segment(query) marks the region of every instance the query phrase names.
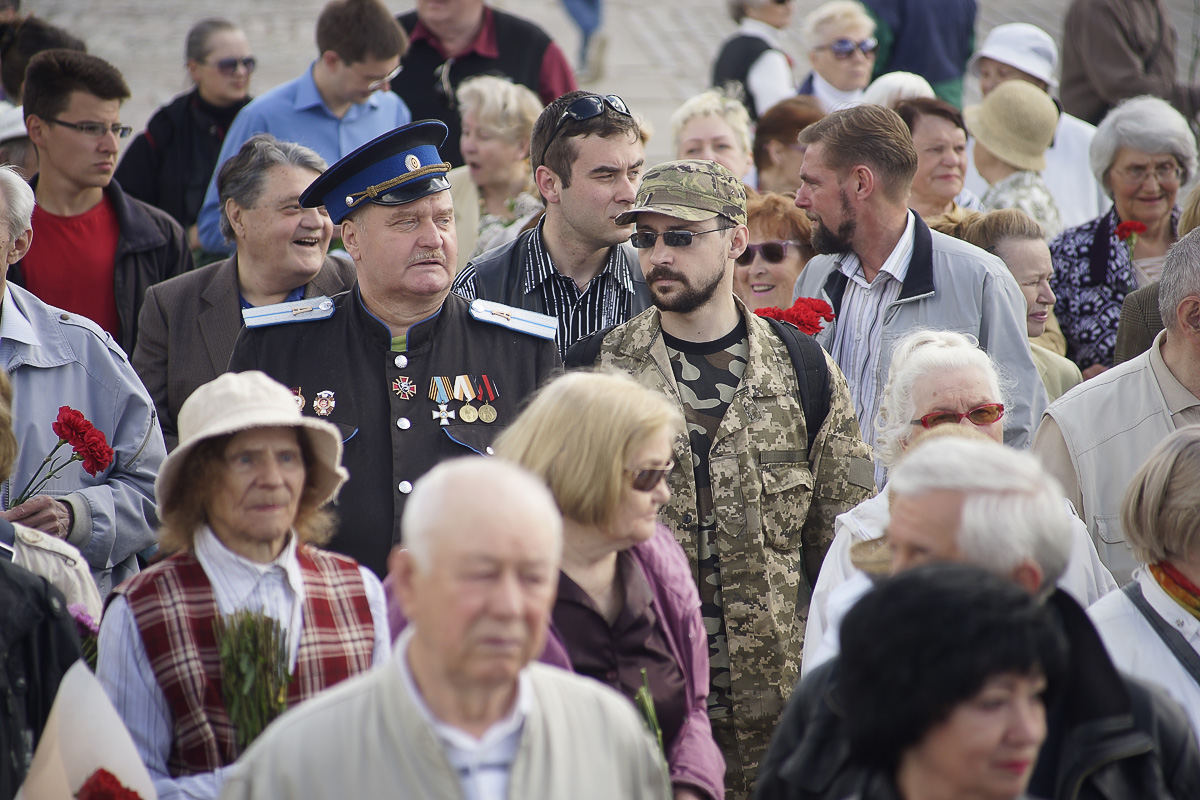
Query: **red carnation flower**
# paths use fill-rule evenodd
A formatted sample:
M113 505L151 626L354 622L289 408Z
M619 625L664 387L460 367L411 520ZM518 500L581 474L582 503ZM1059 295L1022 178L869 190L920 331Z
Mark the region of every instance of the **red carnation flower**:
M782 310L777 307L769 307L757 309L756 314L763 317L772 318L791 323L808 335L815 335L823 329L825 322L832 321L835 315L829 304L819 298L801 297L788 310Z
M83 469L89 474L94 476L108 467L113 461L114 451L107 443L105 435L100 431L92 427L84 435L82 446L75 446L75 452L82 456L83 462Z
M1124 241L1128 240L1131 236L1135 236L1146 232L1147 226L1142 222L1130 220L1119 223L1116 229L1116 234L1119 240Z
M58 438L65 441L75 447L77 442L82 442L85 432L93 427L82 413L67 406L62 406L59 410L57 421L51 424L52 430Z
M77 800L141 800L140 796L134 791L125 787L112 773L105 769L101 768L92 773L76 795Z

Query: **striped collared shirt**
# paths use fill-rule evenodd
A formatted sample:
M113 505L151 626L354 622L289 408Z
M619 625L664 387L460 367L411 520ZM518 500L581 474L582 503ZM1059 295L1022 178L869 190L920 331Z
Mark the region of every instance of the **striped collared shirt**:
M845 374L855 406L863 439L874 448L876 441L874 422L883 388L876 376L881 350L886 309L900 296L913 251L915 226L913 212L909 211L905 231L873 281L867 282L859 257L851 251L840 260L838 268L848 279L829 353Z

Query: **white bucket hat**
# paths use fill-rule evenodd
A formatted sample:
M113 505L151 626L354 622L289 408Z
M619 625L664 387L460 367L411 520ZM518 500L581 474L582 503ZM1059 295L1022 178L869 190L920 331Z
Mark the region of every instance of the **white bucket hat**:
M968 71L977 78L980 74L980 59L986 57L1013 67L1046 83L1051 90L1057 90L1058 82L1055 77L1058 57L1057 47L1052 37L1045 31L1032 24L1018 22L996 26L988 34L982 46L968 61Z
M13 106L0 110L0 144L18 138L28 136L23 113L23 106Z
M1004 162L1020 169L1041 172L1046 167L1045 152L1053 141L1059 114L1058 107L1049 95L1037 87L1023 80L1009 80L1001 83L991 91L981 104L968 107L963 113L970 134L989 151Z
M332 424L302 415L292 392L260 371L248 371L240 373L226 373L196 389L183 404L178 415L179 443L162 464L155 483L156 500L160 507L169 495L190 452L202 441L228 434L264 427L296 427L307 435L315 461L310 470L310 477L321 506L333 499L349 474L341 465L342 443L338 429Z

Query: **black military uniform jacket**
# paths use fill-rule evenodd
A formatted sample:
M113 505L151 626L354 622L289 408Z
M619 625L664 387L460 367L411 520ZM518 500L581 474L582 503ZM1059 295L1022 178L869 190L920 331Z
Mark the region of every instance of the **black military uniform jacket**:
M490 442L515 418L525 399L561 366L554 342L470 317L469 302L451 293L438 314L409 328L406 353L392 353L390 329L364 307L358 287L334 298L334 313L328 319L242 330L229 363L229 371L260 370L296 391L303 412L336 424L342 432L344 447L343 463L351 475L332 508L339 517L338 529L328 548L351 556L383 577L390 548L400 542L400 517L414 481L442 460L472 453L490 454ZM496 392L494 423L462 421L462 400L451 400L447 408L455 414L444 427L434 415L440 406L429 398L431 378L445 376L452 384L458 375L468 375L473 385L485 374ZM472 487L463 487L465 497Z

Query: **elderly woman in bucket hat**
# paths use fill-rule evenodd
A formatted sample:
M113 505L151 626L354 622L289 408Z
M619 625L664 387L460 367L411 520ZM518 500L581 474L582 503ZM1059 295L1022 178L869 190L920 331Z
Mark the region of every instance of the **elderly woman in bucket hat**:
M235 729L222 697L222 678L214 623L236 611L248 610L277 619L285 632L291 677L287 700L291 706L385 659L390 648L385 601L379 579L349 558L316 549L332 530L332 518L322 507L333 498L348 475L341 465L341 438L334 425L301 415L291 391L259 372L223 375L198 389L183 405L178 416L180 443L164 463L154 488L163 527L160 546L175 553L117 588L101 626L97 675L127 726L161 796L179 791L189 797L217 797L227 768L239 755Z

